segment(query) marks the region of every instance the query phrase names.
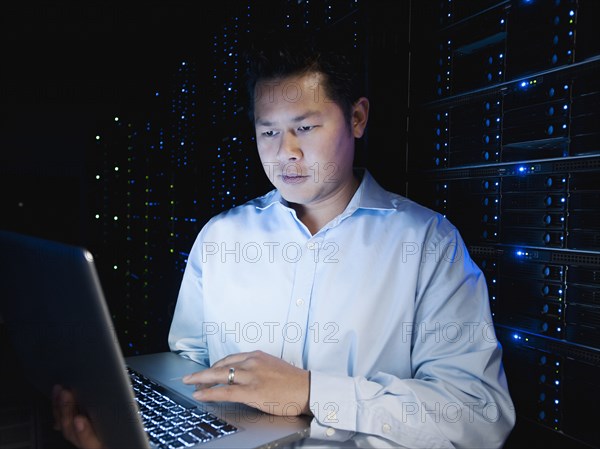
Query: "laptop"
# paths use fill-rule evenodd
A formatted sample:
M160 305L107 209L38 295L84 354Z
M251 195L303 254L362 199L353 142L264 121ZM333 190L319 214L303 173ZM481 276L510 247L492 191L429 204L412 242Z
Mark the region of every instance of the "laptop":
M108 448L268 448L281 447L309 436L310 420L307 416L285 417L270 415L239 403L200 403L191 396L195 386L182 384L182 376L203 369L202 365L171 352L124 357L120 347L91 253L84 248L14 232L0 230L0 317L31 384L50 398L53 385L59 384L74 391L80 411L89 416L96 431Z

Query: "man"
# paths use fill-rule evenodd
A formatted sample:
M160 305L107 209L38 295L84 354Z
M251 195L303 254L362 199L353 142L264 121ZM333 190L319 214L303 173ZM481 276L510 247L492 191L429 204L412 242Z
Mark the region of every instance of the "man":
M419 448L442 447L502 447L516 419L501 361L501 349L494 332L484 275L470 258L457 229L439 214L381 188L367 171L353 168L355 140L362 137L368 122L369 102L357 89L356 71L347 58L310 40L274 38L253 55L248 82L258 153L274 191L213 217L202 229L191 249L169 335L170 350L211 367L185 377L184 382L197 385L197 400L242 402L276 415L312 415L311 438L299 444L364 445ZM81 446L96 444L90 424L84 418L66 419L56 407L65 436ZM70 399L69 392L58 393L63 400Z

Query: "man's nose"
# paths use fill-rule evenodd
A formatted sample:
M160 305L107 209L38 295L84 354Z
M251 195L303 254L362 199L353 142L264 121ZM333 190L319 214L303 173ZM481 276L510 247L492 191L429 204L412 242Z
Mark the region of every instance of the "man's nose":
M299 141L298 136L292 131L288 132L284 132L281 140L278 155L281 162L296 161L302 157L302 152Z

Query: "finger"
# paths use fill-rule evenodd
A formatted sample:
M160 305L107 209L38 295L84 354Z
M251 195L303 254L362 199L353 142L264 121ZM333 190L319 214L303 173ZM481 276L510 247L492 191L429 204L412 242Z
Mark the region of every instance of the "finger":
M217 385L218 384L210 383L204 383L202 384L195 384L195 388L196 390L200 390L213 387Z
M224 385L195 391L192 395L195 399L204 402L242 402L243 389L238 385Z
M229 368L221 367L209 368L192 374L183 378L183 383L197 385L197 387L209 387L220 384L225 384L228 382Z
M240 364L252 356L253 353L249 352L243 352L241 353L231 354L214 363L211 368L219 368L227 366Z
M223 383L222 378L220 379L215 379L214 375L211 371L212 370L226 367L227 373L232 364L235 367L246 360L253 354L249 352L245 352L243 353L238 353L229 355L216 362L211 367L204 370L193 373L183 377L182 381L186 384L196 384L194 385L204 384L208 387ZM214 379L213 381L209 381L208 379ZM228 380L228 377L224 378Z
M60 426L64 436L70 441L73 441L74 435L75 434L73 422L75 414L75 407L73 395L68 391L63 389L60 393L59 402Z
M217 385L225 385L229 383L230 373L230 368L235 369L232 376L233 380L233 383L241 384L240 377L240 373L244 370L239 365L237 366L226 366L209 368L205 370L197 372L183 378L183 383L197 385L197 388L203 389Z
M102 444L98 439L93 429L89 420L85 416L79 415L74 418L74 427L76 434L76 444L79 448L86 449L102 449Z
M217 384L219 382L212 382L208 381L207 373L206 375L205 371L211 370L207 369L202 371L193 373L185 376L182 378L183 384L194 385L198 388L206 388L211 387Z

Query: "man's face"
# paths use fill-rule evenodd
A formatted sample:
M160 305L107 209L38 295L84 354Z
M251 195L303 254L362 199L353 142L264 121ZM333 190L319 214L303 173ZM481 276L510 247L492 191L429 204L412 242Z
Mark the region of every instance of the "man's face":
M322 84L322 75L317 72L303 75L271 80L260 81L256 86L255 109L255 129L259 155L268 178L288 202L309 206L317 205L334 197L337 192L353 180L354 139L362 134L362 128L359 133L347 123L340 107L326 96L325 88Z

